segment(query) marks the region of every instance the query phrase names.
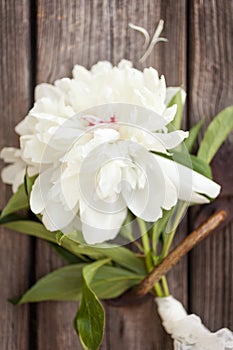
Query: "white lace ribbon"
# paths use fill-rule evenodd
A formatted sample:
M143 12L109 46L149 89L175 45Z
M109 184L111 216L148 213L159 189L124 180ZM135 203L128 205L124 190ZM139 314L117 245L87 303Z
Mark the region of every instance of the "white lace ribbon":
M155 300L158 306L158 312L162 320L164 328L171 335L174 340L174 349L177 350L233 350L233 333L228 329L224 328L214 333L210 332L202 323L200 318L194 314L188 315L182 304L172 296L162 298L156 298Z

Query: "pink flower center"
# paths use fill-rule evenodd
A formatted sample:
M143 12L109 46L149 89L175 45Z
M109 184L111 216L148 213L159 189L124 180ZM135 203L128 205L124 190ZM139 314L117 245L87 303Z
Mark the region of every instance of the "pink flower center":
M107 124L116 123L116 117L115 115L111 116L110 117L109 119L105 120L102 119L94 116L89 115L91 116L83 116L82 119L86 121L87 123L88 121L88 126L94 126L100 124L109 123Z

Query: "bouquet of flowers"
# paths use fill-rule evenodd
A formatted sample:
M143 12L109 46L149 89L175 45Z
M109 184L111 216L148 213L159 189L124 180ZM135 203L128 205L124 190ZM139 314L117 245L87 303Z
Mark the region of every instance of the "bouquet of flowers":
M48 300L71 300L80 302L74 324L84 349L98 350L102 340L104 329L104 311L100 299L124 303L136 301L148 292L153 294L166 331L174 338L175 349L233 349L233 334L225 329L212 333L206 329L196 315L188 315L182 305L170 295L165 275L174 264L196 244L214 229L225 217L224 211L218 212L191 234L169 254L172 241L179 223L190 205L208 203L218 196L221 187L212 180L210 161L233 128L233 106L229 107L219 113L210 124L197 151L195 143L203 125L202 120L188 132L181 130L185 92L179 87L166 87L165 78L159 75L154 68L147 68L142 71L135 69L129 61L123 60L115 67L109 62L99 62L89 70L81 66L74 66L72 79L66 78L57 81L53 84L39 84L35 91L35 104L26 117L15 127L20 139L20 148L4 148L0 155L8 165L2 172L3 182L12 185L13 195L1 213L0 224L5 227L46 240L66 262L67 266L58 269L43 277L22 296L11 300L15 304Z

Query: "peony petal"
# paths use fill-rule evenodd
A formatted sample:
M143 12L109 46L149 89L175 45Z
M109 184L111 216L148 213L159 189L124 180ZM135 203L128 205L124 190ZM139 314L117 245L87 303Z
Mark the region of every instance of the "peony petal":
M3 168L2 173L1 171L1 175L2 181L6 184L13 184L15 177L19 169L18 168L14 163Z
M53 85L51 84L44 83L37 85L35 89L35 101L36 101L44 97L54 100L58 100L62 95L60 91Z
M40 213L44 210L49 199L48 197L51 186L51 178L53 174L53 169L50 169L45 171L37 177L32 188L32 190L30 198L30 205L31 209L35 214L39 214Z
M39 173L39 169L35 167L31 166L28 166L27 168L27 172L30 178L31 177L32 177L38 174Z
M100 74L107 73L112 70L112 64L108 61L99 61L99 62L92 66L91 71L91 73L95 75Z
M24 178L26 170L26 165L22 166L22 165L23 164L15 162L17 163L8 166L2 169L1 176L3 182L7 184L12 185L12 189L14 193L15 193L20 185L24 183Z
M157 133L152 133L146 130L134 126L130 126L122 125L124 126L120 126L120 134L122 139L131 141L139 144L145 147L146 149L162 153L167 153L166 148L163 143L163 142L160 141L159 137L157 137Z
M1 152L0 157L4 159L5 162L10 163L14 163L4 168L3 169L1 174L2 180L4 183L12 185L12 189L14 193L15 193L20 185L24 182L24 178L26 171L27 164L22 160L21 155L21 150L16 148L11 147L7 148L4 148ZM37 173L36 169L34 168L29 168L35 173Z
M158 88L159 78L158 71L151 67L149 68L145 68L143 71L144 82L146 87L151 91L154 93L156 93Z
M217 183L196 172L191 169L169 159L156 155L154 155L155 158L161 166L167 175L173 183L177 189L179 199L186 201L190 201L194 203L202 203L207 201L204 199L200 200L200 194L205 195L211 198L217 197L220 191L220 187Z
M61 191L60 195L61 195L67 209L72 210L74 209L78 202L80 197L78 175L76 174L68 176L66 173L68 173L68 170L61 175L60 184L60 191Z
M83 223L82 226L82 232L84 239L87 244L92 245L99 243L102 243L107 241L112 240L116 237L120 230L120 228L113 229L109 229L107 230L103 228L98 228L88 225L85 223ZM105 222L104 219L103 222Z
M170 123L175 117L177 109L177 105L172 105L172 106L166 109L163 114L163 117L166 121L166 125Z
M105 242L105 241L114 239L118 233L126 217L128 209L124 208L120 211L116 212L109 210L109 212L100 212L91 207L82 201L80 201L80 216L82 223L82 230L85 241L89 244L93 244ZM110 206L111 209L111 203Z
M139 188L133 189L125 184L124 183L123 190L123 196L126 202L128 207L134 214L134 215L139 217L146 221L154 222L162 217L162 207L169 207L176 203L177 197L171 198L166 193L166 183L168 183L167 179L164 177L163 172L159 164L155 159L153 155L145 150L135 145L133 153L131 148L131 154L133 158L135 163L139 169L143 169L144 176L146 177L146 183L144 188ZM175 194L174 188L172 186L173 190L172 194Z
M73 69L72 74L75 80L80 81L86 81L90 80L91 76L90 71L88 70L84 67L80 65L75 65Z
M17 134L22 135L30 134L31 132L31 127L33 124L32 125L30 116L26 116L23 120L16 125L15 130Z
M95 130L94 129L93 137L94 135L94 140L101 143L112 142L119 140L120 134L119 136L119 132L113 129L109 128L99 128Z
M178 197L176 188L172 182L166 174L164 174L165 186L165 195L164 202L162 206L162 208L166 210L170 210L177 202Z
M4 160L4 162L8 163L12 163L16 161L17 159L21 158L21 150L17 148L11 147L6 147L2 149L0 153L0 158Z
M186 97L186 93L182 88L178 87L168 87L166 90L166 95L165 104L168 105L169 103L176 94L180 91L181 91L182 104L184 105L185 103Z
M132 212L135 216L139 217L144 220L150 222L154 222L158 220L158 219L162 217L162 213L161 206L157 205L156 200L158 198L152 199L153 194L155 194L155 192L151 191L151 195L144 189L137 189L132 192L128 192L124 189L124 198L127 204L127 206Z
M106 199L111 200L112 198L116 200L119 192L119 187L121 182L122 176L121 166L123 165L123 162L118 160L113 160L103 165L100 170L97 177L97 192L98 196L102 199Z
M49 143L46 143L40 140L37 136L33 135L29 136L21 136L20 139L20 143L22 150L22 156L25 161L30 164L35 165L35 167L38 167L43 164L47 164L52 163L52 164L61 156L61 152L51 147Z
M166 149L172 149L174 148L183 142L183 140L189 136L189 132L186 132L182 130L178 130L168 133L154 133L154 136L160 140L160 141Z
M132 68L133 66L132 62L128 60L124 59L122 59L118 64L118 68L120 69L124 69L123 70L128 68Z
M76 211L66 210L61 202L57 203L58 202L53 202L50 200L47 204L45 210L43 211L43 215L42 219L43 223L48 230L53 231L61 230L71 223L74 218L76 214Z
M22 185L24 183L24 179L26 171L26 168L22 168L24 169L19 170L16 175L14 180L12 186L13 193L16 193L20 185Z

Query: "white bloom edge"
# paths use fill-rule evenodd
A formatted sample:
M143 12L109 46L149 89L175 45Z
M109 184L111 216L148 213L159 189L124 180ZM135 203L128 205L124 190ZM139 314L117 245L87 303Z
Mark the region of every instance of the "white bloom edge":
M216 332L212 332L204 326L200 318L194 314L188 315L182 303L171 295L167 297L155 298L155 301L158 307L158 312L162 320L163 327L166 331L174 340L174 350L233 350L233 332L226 328L221 329Z

